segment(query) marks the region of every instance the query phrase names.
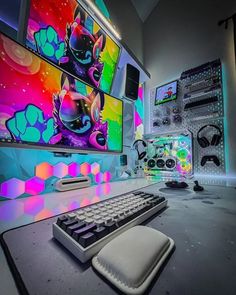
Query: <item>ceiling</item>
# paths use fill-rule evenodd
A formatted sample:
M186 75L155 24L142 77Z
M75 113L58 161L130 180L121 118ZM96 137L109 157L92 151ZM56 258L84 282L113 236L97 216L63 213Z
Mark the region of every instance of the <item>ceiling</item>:
M145 22L148 17L155 7L156 7L157 3L161 0L131 0L131 1L137 12L139 16L143 23L144 22Z

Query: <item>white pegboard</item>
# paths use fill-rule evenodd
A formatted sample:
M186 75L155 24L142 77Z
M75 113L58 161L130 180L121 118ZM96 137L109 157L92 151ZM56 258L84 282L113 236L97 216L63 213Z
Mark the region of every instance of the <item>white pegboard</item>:
M209 175L221 175L225 173L224 134L224 108L222 84L222 73L220 60L215 60L215 61L205 64L193 69L183 72L178 82L178 90L177 99L161 105L155 105L155 98L156 90L159 85L150 90L150 101L151 105L150 110L150 130L152 135L159 134L157 135L177 132L184 129L189 130L193 133L193 144L194 166L194 172ZM208 124L217 125L221 130L223 134L219 145L205 148L200 147L196 139L197 133L200 128ZM220 162L220 167L211 162L207 162L204 166L201 166L201 158L206 155L213 155L217 156ZM189 108L186 107L187 104L196 102L200 104L203 99L214 99L214 102L200 106ZM174 124L173 119L176 114L172 111L177 108L180 109L178 113L181 117L182 121ZM217 131L213 127L212 131L208 131L207 137L210 141L213 133ZM170 125L165 125L162 123L165 118L169 118ZM157 121L159 126L154 126Z
M200 146L197 140L197 136L198 130L205 125L211 124L218 126L222 131L224 127L224 123L223 119L219 118L217 119L213 119L211 120L207 119L199 121L189 125L189 129L192 133L193 137L193 148L194 146L193 154L194 172L196 173L210 175L221 175L225 173L225 168L224 139L224 135L222 135L219 145L215 146L210 145L209 147L203 148ZM202 157L207 155L216 155L220 162L220 166L214 165L216 164L212 162L208 162L203 166L201 166L201 161ZM213 134L218 132L213 128L207 128L201 132L201 136L206 136L209 141L211 141Z
M178 99L182 96L181 94L181 90L179 86L179 82L178 80L177 95L177 99L172 101L167 102L163 104L157 105L155 105L155 101L156 89L158 87L155 87L150 90L150 105L151 103L150 110L150 128L151 134L161 134L173 132L177 132L183 129L184 120L183 113L182 99ZM174 118L177 116L177 115L181 117L182 121L180 122L175 122ZM169 125L162 124L167 117L170 123ZM155 123L158 123L159 126L154 126ZM178 110L178 112L175 111Z

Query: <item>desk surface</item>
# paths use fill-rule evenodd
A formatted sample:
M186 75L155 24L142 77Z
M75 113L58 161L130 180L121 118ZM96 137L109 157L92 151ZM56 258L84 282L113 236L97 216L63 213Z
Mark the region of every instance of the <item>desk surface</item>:
M109 183L105 183L100 185L82 189L65 192L57 192L13 200L4 201L0 202L0 233L10 229L37 221L72 210L92 204L120 194L147 186L153 183L153 181L142 178L136 178L138 179L133 179ZM0 294L4 294L19 295L5 258L2 248L0 246L0 271L1 275L0 280Z
M214 276L215 259L219 259L221 264L215 271L220 272L225 279L225 284L227 284L227 277L235 267L236 239L235 235L236 231L236 201L235 203L236 192L234 188L229 188L217 186L208 186L203 194L197 194L190 190L180 191L175 191L164 188L163 183L160 183L145 189L151 191L155 190L166 196L168 200L169 208L159 217L153 219L148 225L159 229L171 237L177 242L176 246L176 250L163 273L158 280L160 287L161 294L178 294L173 292L173 284L184 285L186 274L192 281L193 286L199 283L203 285L203 278L205 277L200 275L199 280L195 275L194 269L191 269L191 255L198 256L199 263L193 262L193 267L201 270L201 263L203 263L207 273L206 280L206 284L213 284L214 280ZM109 198L115 195L123 193L146 186L152 183L144 179L131 180L102 185L98 187L92 187L78 191L71 191L67 193L56 193L12 201L0 202L0 226L1 232L10 228L29 223L33 221L42 219ZM0 294L9 294L14 295L18 293L1 250L0 255L1 275ZM160 284L167 278L164 272L168 273L172 282L169 289L164 290L164 285ZM211 248L213 252L209 253L203 250ZM189 290L189 294L193 294L197 293ZM200 294L212 294L205 291ZM220 284L216 282L216 287ZM183 261L178 258L182 257Z

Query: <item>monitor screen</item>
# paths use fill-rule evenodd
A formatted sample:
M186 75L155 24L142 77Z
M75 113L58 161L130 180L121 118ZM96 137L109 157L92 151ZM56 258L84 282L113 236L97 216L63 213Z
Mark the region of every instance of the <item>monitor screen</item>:
M119 47L114 41L99 25L81 6L76 0L31 0L30 3L28 23L27 28L26 45L61 67L65 70L89 84L98 88L105 92L110 93L113 79L115 73L120 51Z
M162 86L156 88L155 103L155 105L163 104L164 103L177 99L177 81L173 81L173 82L166 84Z
M24 147L36 146L44 147L50 150L59 148L65 150L77 150L112 152L122 152L123 108L123 102L101 91L86 84L66 73L32 52L4 35L0 32L0 142L11 146Z

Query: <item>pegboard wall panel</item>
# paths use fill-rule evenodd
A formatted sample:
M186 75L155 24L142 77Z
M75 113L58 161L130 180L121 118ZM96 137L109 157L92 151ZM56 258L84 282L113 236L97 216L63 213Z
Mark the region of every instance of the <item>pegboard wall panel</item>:
M184 121L188 125L189 121L202 120L202 119L224 117L224 108L222 86L222 73L220 60L216 60L216 61L202 65L200 67L183 72L179 81L179 86L182 100L184 115L185 120Z
M157 105L155 104L156 100L156 91L157 87L150 90L150 105L151 103L150 124L151 124L150 129L152 134L161 134L168 133L177 132L183 129L184 122L182 100L178 97L182 97L180 84L178 79L177 82L177 100L169 101L165 103Z
M194 124L190 124L189 129L192 133L193 137L193 145L194 149L193 153L194 157L193 156L194 162L194 169L195 173L210 175L221 175L225 173L225 167L224 140L223 133L221 137L218 145L210 145L204 148L199 145L197 138L198 131L204 126L209 125L213 125L218 126L222 131L224 127L224 123L223 119L219 118L210 120L207 119L195 122ZM211 127L205 127L200 134L201 137L206 137L209 141L210 144L214 135L215 134L219 134L217 130ZM214 159L215 158L207 160L208 156L216 156L219 162L215 162ZM204 156L207 161L204 161Z
M177 133L181 130L188 130L192 132L193 138L194 173L212 175L221 175L225 173L224 122L224 107L222 83L222 72L220 59L207 63L195 68L186 71L181 74L180 78L176 80L178 84L177 89L177 99L169 101L159 104L156 103L157 97L157 89L161 87L160 85L151 89L150 94L151 111L150 112L150 128L152 136L176 132ZM198 136L206 138L210 144L206 147L201 147L198 142L197 137L198 132L204 125L214 125L217 127L209 126L202 130ZM219 136L219 143L216 144L212 142L214 135Z

